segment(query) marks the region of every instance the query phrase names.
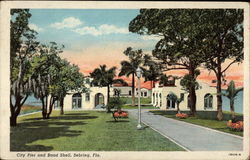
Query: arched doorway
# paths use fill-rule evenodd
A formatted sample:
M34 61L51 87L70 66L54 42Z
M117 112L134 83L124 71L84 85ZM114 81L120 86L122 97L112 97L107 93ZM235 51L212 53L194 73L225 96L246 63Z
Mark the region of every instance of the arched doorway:
M82 108L82 97L80 93L76 93L72 95L72 109L78 109Z
M204 108L206 109L214 107L213 106L213 96L211 94L207 93L204 97Z
M169 109L174 109L175 107L176 100L174 95L172 94L168 94L167 97L167 104L166 108Z
M105 103L104 102L104 95L101 93L97 93L95 96L95 108L100 108L104 107Z

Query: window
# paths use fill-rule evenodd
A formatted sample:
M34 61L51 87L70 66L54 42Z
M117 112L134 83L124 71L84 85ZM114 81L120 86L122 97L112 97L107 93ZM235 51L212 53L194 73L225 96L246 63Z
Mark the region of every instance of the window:
M175 108L176 100L177 99L175 99L173 94L168 94L167 97L167 107L166 105L167 109L172 108L172 109Z
M147 97L147 92L144 92L144 97Z
M85 101L89 101L90 99L90 93L86 93L85 97Z
M141 92L141 97L143 97L143 92Z
M75 93L77 94L73 94L72 99L72 108L74 109L78 109L82 107L82 103L81 100L82 102L82 97L80 93Z
M208 93L208 95L207 93L204 97L204 106L205 110L207 108L212 108L213 106L213 96L212 95Z

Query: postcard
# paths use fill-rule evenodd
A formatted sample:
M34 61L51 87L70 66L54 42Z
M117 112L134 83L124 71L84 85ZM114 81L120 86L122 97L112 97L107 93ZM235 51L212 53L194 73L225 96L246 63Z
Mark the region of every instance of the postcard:
M193 159L249 159L250 154L249 125L249 67L249 4L242 2L150 2L72 1L51 2L43 1L3 1L0 6L1 10L0 72L1 76L0 83L1 92L0 101L1 128L0 159L61 159L112 160Z

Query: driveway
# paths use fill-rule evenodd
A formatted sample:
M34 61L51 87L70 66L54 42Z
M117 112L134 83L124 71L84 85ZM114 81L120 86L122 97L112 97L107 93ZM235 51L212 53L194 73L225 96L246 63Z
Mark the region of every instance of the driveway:
M141 113L143 123L149 126L161 134L180 145L185 149L191 151L243 151L243 137L236 136L218 131L204 127L202 127L173 119L158 115L154 115L154 114L145 109ZM134 109L132 110L128 110L130 115L137 120L138 111Z

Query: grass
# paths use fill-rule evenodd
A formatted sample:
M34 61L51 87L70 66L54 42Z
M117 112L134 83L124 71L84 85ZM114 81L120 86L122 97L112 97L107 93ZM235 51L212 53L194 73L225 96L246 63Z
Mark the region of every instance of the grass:
M23 105L21 109L20 115L21 114L25 114L34 112L39 111L41 111L41 107L39 106L25 105Z
M120 108L125 109L138 109L138 106L124 105ZM151 106L153 105L143 105L142 104L141 109L156 109L158 108Z
M58 111L53 111L51 119L45 120L41 119L41 113L37 113L21 117L18 118L18 127L11 128L10 137L10 150L13 151L184 151L179 146L167 139L148 127L142 130L136 130L136 121L133 119L123 119L117 122L114 121L110 114L104 112L90 111L75 111L65 112L66 115L60 116Z
M227 127L226 123L228 122L226 121L221 121L205 119L202 119L198 117L189 117L185 119L176 118L175 115L160 114L159 111L155 112L156 111L151 111L152 113L157 114L164 116L168 118L170 118L186 122L198 125L213 129L224 132L240 136L243 136L243 132L239 131L233 131L228 128Z
M151 104L151 98L152 97L146 98L141 97L140 100L141 100L141 104ZM131 104L132 102L132 97L120 97L123 102L124 100L125 104ZM135 102L137 105L138 99L138 97L135 97Z

